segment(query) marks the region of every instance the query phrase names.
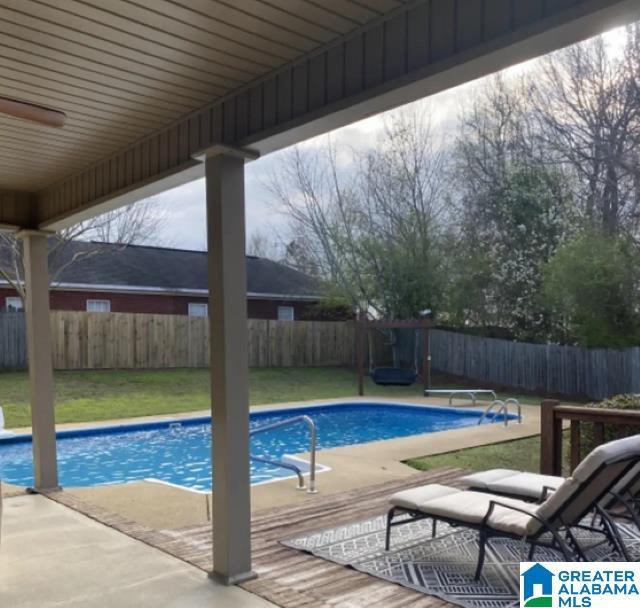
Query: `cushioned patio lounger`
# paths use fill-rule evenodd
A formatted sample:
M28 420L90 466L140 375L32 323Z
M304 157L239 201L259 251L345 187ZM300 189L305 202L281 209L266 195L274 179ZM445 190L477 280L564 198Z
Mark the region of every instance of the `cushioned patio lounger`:
M521 539L530 543L529 560L532 561L536 546L547 546L560 550L567 561L587 559L572 530L578 528L603 533L612 547L628 561L629 556L617 529L598 502L640 461L640 435L614 441L596 448L576 469L571 477L563 481L545 501L539 504L483 492L465 490L434 484L399 492L390 498L391 507L387 516L386 549L390 548L390 535L392 527L405 524L417 519L430 518L434 523L434 535L437 521L478 530L480 546L476 571L476 580L481 576L487 542L494 537ZM585 516L595 510L599 516L600 527L596 528L581 523ZM550 543L544 535L552 537Z
M543 501L566 481L564 477L551 476L518 471L507 469L494 469L465 476L459 480L470 489L513 497L526 500ZM639 529L640 527L640 517L638 511L638 507L640 491L640 464L637 464L603 497L599 504L604 510L609 510L618 505L622 506Z

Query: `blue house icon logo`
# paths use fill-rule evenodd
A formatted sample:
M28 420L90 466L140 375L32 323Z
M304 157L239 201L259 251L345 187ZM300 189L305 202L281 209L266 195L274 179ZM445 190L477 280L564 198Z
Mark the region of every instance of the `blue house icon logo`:
M554 574L542 565L536 564L522 574L523 606L526 608L553 608L553 580Z

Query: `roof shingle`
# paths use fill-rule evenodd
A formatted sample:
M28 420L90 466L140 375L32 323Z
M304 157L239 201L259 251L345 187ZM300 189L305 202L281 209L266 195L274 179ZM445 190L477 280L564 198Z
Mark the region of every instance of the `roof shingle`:
M134 245L124 245L72 241L59 250L50 260L50 265L59 268L63 267L76 255L80 254L80 259L62 270L55 281L61 284L71 284L152 288L171 290L206 290L208 286L207 273L207 252ZM253 294L317 297L320 291L318 283L311 277L285 265L266 259L247 255L247 292ZM99 249L95 255L90 254Z

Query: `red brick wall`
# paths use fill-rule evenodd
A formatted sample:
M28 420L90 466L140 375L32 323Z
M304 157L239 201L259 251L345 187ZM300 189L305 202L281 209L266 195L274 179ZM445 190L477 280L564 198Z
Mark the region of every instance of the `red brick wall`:
M109 292L93 292L52 290L50 298L50 303L52 310L73 310L82 311L86 310L86 300L91 299L102 299L111 301L111 312L145 313L160 314L176 314L187 315L189 302L208 302L206 297L181 296L175 295L125 294ZM295 319L303 320L312 317L313 303L296 301L248 299L248 317L256 319L277 319L277 306L293 306ZM13 290L5 288L0 288L0 308L4 310L6 303L4 298L17 296Z

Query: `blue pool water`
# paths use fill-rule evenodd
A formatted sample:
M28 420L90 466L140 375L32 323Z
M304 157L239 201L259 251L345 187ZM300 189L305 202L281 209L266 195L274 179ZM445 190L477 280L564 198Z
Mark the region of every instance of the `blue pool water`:
M58 432L58 451L60 482L63 487L91 486L152 478L200 490L211 490L211 435L209 418L192 418L172 423L167 421L114 427L72 430ZM369 442L476 425L480 415L478 411L451 408L413 407L400 404L346 403L336 405L252 413L250 424L253 428L303 414L310 416L317 424L319 449ZM20 436L0 441L0 478L5 482L26 486L33 484L31 444L31 436ZM309 441L306 425L295 425L252 436L251 449L253 454L275 458L308 451ZM251 470L252 484L291 475L291 471L252 461Z

